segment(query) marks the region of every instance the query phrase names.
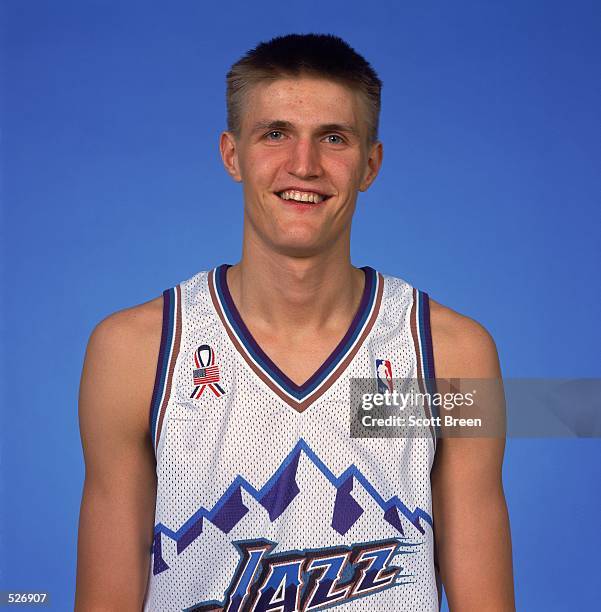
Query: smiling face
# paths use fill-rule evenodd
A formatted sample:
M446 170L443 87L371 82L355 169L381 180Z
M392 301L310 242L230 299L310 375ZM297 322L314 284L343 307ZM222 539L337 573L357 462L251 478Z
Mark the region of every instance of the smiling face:
M362 95L344 85L313 76L283 78L255 85L245 99L243 120L238 138L228 132L222 133L220 146L224 164L233 178L243 183L245 210L245 239L258 240L269 249L289 256L306 257L318 254L337 245L348 245L351 223L358 191L367 189L377 175L382 159L382 143L368 144L368 129Z

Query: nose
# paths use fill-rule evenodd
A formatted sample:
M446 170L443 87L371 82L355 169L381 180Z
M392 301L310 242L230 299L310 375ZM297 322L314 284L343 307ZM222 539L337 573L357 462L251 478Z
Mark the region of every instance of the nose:
M289 173L303 179L318 178L322 173L319 149L318 144L307 138L299 138L290 149L290 155L287 166L287 169Z

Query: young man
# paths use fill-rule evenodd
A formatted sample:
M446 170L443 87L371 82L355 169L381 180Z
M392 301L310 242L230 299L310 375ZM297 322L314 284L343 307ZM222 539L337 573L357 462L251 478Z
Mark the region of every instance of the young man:
M338 37L319 35L290 35L260 45L235 64L228 76L228 131L221 134L220 149L226 170L244 188L244 241L241 262L195 275L152 301L112 315L96 326L89 343L81 383L80 422L86 469L80 521L76 610L307 610L339 605L349 610L438 610L440 576L452 610L485 612L514 610L509 526L501 479L503 438L354 437L350 435L349 381L353 377L369 377L392 390L396 379L433 377L435 367L440 378L500 378L494 341L479 324L436 303L400 279L350 265L350 229L358 192L368 189L380 170L383 148L377 137L381 83L370 65Z

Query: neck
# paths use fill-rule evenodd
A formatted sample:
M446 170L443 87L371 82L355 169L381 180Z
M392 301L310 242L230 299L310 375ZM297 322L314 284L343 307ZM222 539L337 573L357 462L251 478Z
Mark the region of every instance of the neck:
M357 310L364 287L364 273L351 265L348 248L301 258L282 254L245 241L242 260L228 270L227 281L232 298L245 322L276 334L281 331L297 330L301 333L346 325Z

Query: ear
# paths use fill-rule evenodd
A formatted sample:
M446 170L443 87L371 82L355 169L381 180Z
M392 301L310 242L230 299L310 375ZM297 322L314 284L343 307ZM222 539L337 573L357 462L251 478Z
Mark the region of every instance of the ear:
M370 146L369 153L363 178L360 185L359 190L363 192L366 191L376 178L381 166L383 158L383 147L382 142L378 141Z
M226 170L236 182L241 182L242 178L240 173L239 166L236 139L232 132L225 131L220 134L220 140L219 144L222 160Z

